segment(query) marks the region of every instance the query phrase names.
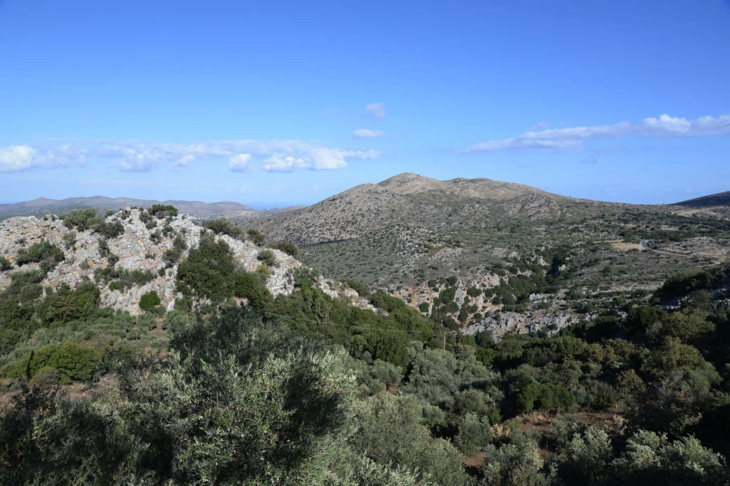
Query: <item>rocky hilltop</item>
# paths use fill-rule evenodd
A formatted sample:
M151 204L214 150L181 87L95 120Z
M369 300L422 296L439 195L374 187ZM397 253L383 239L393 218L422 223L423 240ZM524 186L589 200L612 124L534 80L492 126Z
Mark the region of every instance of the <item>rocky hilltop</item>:
M185 258L191 249L198 246L204 229L187 215L170 216L163 219L152 217L145 210L128 208L104 217L103 224L115 226L117 235L111 237L91 229L81 230L69 226L54 214L41 218L31 217L16 217L0 222L0 254L10 265L0 275L0 290L7 288L16 272L38 269L43 264L38 262L23 263L21 256L35 245L47 243L63 251L63 257L47 273L41 282L44 287L55 289L65 284L74 289L85 282L95 283L99 287L102 307L110 307L137 315L142 312L139 304L141 296L154 290L159 296L162 306L168 310L174 309L176 299L182 297L175 286L179 262ZM270 273L266 280L266 286L273 295L290 294L294 287L293 272L302 265L294 257L275 249L270 249L277 263L268 269ZM241 271L253 272L262 264L259 258L262 248L251 242L221 234L214 236L216 241L224 241L231 249L236 264ZM338 283L321 279L319 283L322 289L330 295L346 295L357 301L357 293ZM108 276L112 269L116 278L135 274L139 277L130 285L110 285ZM183 248L175 261L170 260L169 253L176 245Z
M358 238L397 225L421 231L439 231L467 226L490 227L512 219L539 220L569 217L587 206L599 204L591 202L578 203L574 200L523 185L484 179L458 179L440 181L409 173L403 173L376 184L362 184L311 206L242 223L259 228L276 239L283 239L309 244Z

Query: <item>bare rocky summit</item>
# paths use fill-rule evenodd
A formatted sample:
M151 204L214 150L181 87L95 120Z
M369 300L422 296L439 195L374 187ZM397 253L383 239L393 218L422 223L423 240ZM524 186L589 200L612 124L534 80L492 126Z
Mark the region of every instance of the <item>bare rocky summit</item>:
M405 172L376 184L363 184L326 199L312 206L243 222L244 226L260 228L274 239L287 240L308 244L357 238L388 227L401 226L416 230L439 231L467 226L490 227L509 219L535 220L568 217L582 207L574 200L523 185L484 179L456 179L441 181ZM583 202L591 206L599 203Z

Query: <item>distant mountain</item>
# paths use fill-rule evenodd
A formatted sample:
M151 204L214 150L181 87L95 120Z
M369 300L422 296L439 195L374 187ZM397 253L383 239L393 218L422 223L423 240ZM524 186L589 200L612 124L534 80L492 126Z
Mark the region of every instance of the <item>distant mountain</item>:
M676 206L684 206L698 208L730 206L730 191L714 194L679 202L674 204Z
M40 198L25 202L0 205L0 218L6 218L14 216L27 216L31 215L40 216L50 213L61 215L75 209L84 208L93 208L99 211L116 210L127 207L135 207L146 208L156 204L170 204L176 207L182 213L201 218L224 217L232 218L249 217L271 213L271 210L260 212L248 206L234 202L227 202L207 203L195 201L181 201L177 200L167 201L147 200L128 198L113 198L96 196L94 197L77 197L58 200L44 198Z

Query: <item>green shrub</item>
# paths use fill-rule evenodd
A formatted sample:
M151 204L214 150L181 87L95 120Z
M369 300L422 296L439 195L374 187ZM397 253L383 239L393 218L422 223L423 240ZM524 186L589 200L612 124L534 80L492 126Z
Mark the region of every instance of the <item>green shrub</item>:
M471 297L476 297L480 295L481 295L482 291L478 288L473 286L467 289L467 295Z
M576 398L570 391L559 385L549 383L547 384L529 384L520 392L517 399L517 403L519 411L525 413L535 409L542 410L557 410L570 411L576 406Z
M174 217L178 215L178 211L176 207L169 205L155 204L150 207L147 211L158 219L164 219L170 217Z
M249 273L243 273L235 275L235 288L234 292L237 297L248 299L249 303L255 308L262 308L271 301L272 297L267 288L263 285L259 276Z
M91 227L99 221L96 218L96 210L91 208L89 209L80 209L71 211L63 217L63 221L66 227L71 228L76 228L80 231L85 231L93 228Z
M229 236L233 238L239 238L243 235L243 231L239 228L234 225L231 221L225 218L221 218L213 220L207 220L202 223L203 227L212 231L217 234L224 234Z
M284 242L279 242L271 245L270 244L271 248L277 249L293 257L295 257L299 254L299 250L298 246L294 243L290 241L282 241Z
M161 300L157 292L153 290L142 295L140 299L139 304L140 308L146 311L150 311L154 308L160 305Z
M102 220L94 225L93 230L100 235L105 238L115 238L121 235L124 231L124 227L122 223L118 221L108 222Z
M97 283L105 283L109 282L109 288L113 290L117 289L124 292L129 287L140 286L148 283L155 279L155 275L149 271L145 271L135 270L131 271L113 266L108 266L103 269L96 269L94 273L94 278Z
M602 410L610 407L617 401L617 391L610 385L601 381L595 380L588 380L584 386L587 394L585 402L589 407L595 410Z
M60 248L45 241L34 244L27 249L21 250L16 257L16 263L20 266L29 263L47 262L52 268L65 259L64 253Z
M4 271L8 270L12 268L12 265L8 259L4 256L0 256L0 271Z
M60 374L58 370L54 367L47 366L38 370L32 378L28 384L34 385L45 386L58 384L60 381Z
M255 270L255 274L259 276L261 279L262 283L265 283L268 279L272 272L270 267L264 263L261 263L261 264L257 266Z
M363 283L353 279L349 279L342 281L349 287L357 292L360 296L364 297L368 297L371 293L369 288Z
M70 212L63 217L64 225L70 229L75 228L81 231L92 230L100 234L106 238L114 238L122 234L124 230L123 226L120 221L106 222L103 218L98 217L95 209L78 209Z
M76 241L76 237L77 235L75 231L69 231L68 233L64 234L63 238L64 244L64 246L68 249L72 248L75 245Z
M100 292L96 285L87 282L72 290L66 285L59 286L57 290L49 294L38 306L37 312L40 318L45 324L59 323L64 323L85 318L89 316L93 311L97 309L100 299Z
M45 369L44 374L48 373L47 368L55 368L58 373L58 379L60 383L67 383L78 380L87 380L91 378L93 372L100 361L102 353L92 346L71 342L65 342L61 345L51 344L29 353L28 357L18 362L10 369L9 376L34 378L36 374Z
M663 379L678 371L686 371L700 368L706 362L697 348L683 343L678 338L667 337L660 346L645 356L641 368L641 370L653 379Z
M683 296L695 291L714 288L730 274L730 266L724 266L698 272L688 272L675 275L669 278L655 293L655 297L660 300L668 300Z
M186 295L195 294L199 296L208 298L215 302L219 302L233 295L234 285L232 276L235 270L235 265L230 247L223 241L216 242L212 235L206 235L201 237L198 248L190 250L187 258L179 264L177 276L179 290Z
M253 229L248 229L247 234L248 238L255 244L259 246L263 244L265 241L265 236L260 231Z
M358 428L351 440L356 450L379 463L391 463L417 470L421 474L429 475L434 484L455 485L468 484L468 478L461 463L461 457L456 449L449 441L433 438L426 427L421 422L424 404L410 396L386 395L382 398L378 397L371 398L367 406L359 407L357 419Z
M466 455L473 455L491 443L493 437L489 421L486 417L479 417L472 413L467 413L461 417L458 426L458 432L455 438L455 442L460 451Z
M275 267L278 265L275 254L270 249L264 249L259 252L257 258L260 261L270 267Z

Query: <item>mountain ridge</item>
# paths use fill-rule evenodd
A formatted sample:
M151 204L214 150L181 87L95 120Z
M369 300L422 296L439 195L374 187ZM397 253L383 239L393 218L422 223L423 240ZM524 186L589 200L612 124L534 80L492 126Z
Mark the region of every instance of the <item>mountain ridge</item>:
M687 200L675 203L672 204L675 206L681 206L702 208L711 207L730 206L730 191L726 191L724 192L716 193Z
M5 218L17 216L42 216L49 213L63 214L75 209L86 208L92 208L99 211L116 210L128 207L138 207L147 208L155 204L165 204L174 205L182 213L201 218L224 217L234 218L253 217L289 210L289 208L262 210L257 210L249 206L233 201L224 201L209 203L198 201L141 199L121 197L115 198L103 196L92 196L88 197L75 197L60 199L41 197L28 201L4 204L0 204L0 218Z

